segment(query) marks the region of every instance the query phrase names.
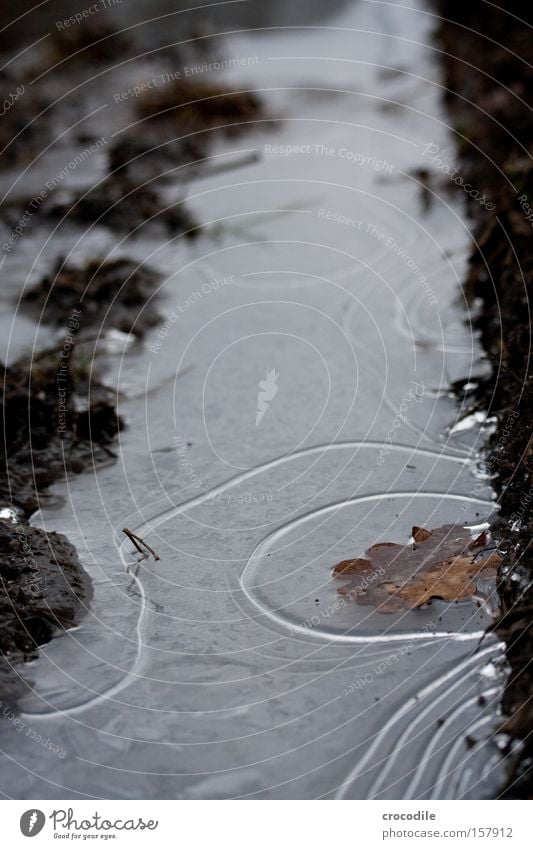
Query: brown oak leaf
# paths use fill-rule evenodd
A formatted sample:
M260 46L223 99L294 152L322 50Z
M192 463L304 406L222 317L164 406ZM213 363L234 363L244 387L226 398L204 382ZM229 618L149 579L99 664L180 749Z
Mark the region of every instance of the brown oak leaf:
M378 543L366 550L366 557L341 561L333 569L333 576L342 578L349 577L351 582L339 588L338 592L362 605L373 605L380 613L392 613L420 607L434 598L450 601L456 601L469 598L476 592L476 580L481 576L485 578L494 577L502 559L490 544L490 535L486 530L473 539L468 528L456 525L446 525L430 531L421 527L413 526L411 541L406 545L391 543Z

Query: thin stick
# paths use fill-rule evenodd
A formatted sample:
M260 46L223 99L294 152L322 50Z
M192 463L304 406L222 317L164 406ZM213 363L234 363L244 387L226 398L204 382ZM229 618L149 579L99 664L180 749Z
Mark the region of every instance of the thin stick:
M153 556L155 561L161 560L160 558L152 548L152 547L137 535L130 530L124 526L123 531L131 541L135 547L140 553L144 553L142 546Z

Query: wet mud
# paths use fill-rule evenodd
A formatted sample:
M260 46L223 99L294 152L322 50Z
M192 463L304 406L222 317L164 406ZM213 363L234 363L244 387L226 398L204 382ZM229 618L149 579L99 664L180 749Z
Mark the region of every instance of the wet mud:
M78 473L114 456L110 446L120 427L111 391L89 376L89 364L82 366L72 363L75 355L65 361L60 352L38 356L32 363L17 363L5 368L2 398L2 429L3 435L1 500L4 508L15 507L26 519L39 507L47 487L67 474Z
M533 161L533 122L530 99L532 83L533 45L530 28L533 23L530 4L518 1L462 4L443 1L438 5L444 19L438 30L438 42L445 52L442 57L448 90L447 107L455 125L463 180L488 200L489 208L473 199L468 203L476 240L464 286L468 296L481 304L476 323L493 369L490 378L479 379L465 396L471 411L483 410L497 416L497 423L484 458L485 469L498 492L501 511L495 530L506 556L499 572L500 615L492 628L507 644L506 654L510 669L502 707L507 718L503 728L517 744L504 795L522 798L533 794L533 677L530 664L533 651L533 518L531 422L533 417L533 376L531 366L531 308L533 269Z
M0 459L0 574L0 700L11 709L30 684L19 662L34 660L39 646L77 623L86 611L92 594L91 582L78 560L76 550L63 535L31 527L28 523L29 517L49 500L47 490L54 482L110 461L115 457L111 446L120 426L112 393L96 380L89 380L88 368L74 365L75 355L72 345L65 343L69 348L38 356L31 362L19 362L3 369L1 426L2 430L2 449Z
M61 534L41 530L20 522L0 520L0 706L0 719L9 719L9 712L16 708L17 701L31 686L31 671L26 671L21 664L27 664L38 658L38 648L66 630L75 626L86 613L92 596L92 583L80 563L74 546Z
M70 329L74 337L86 334L88 330L100 332L109 327L139 336L159 321L154 294L161 277L154 270L125 259L115 260L93 260L81 267L71 266L60 259L55 270L26 292L22 299L22 304L34 317L37 321L61 327L65 324L65 318L75 313L75 321L70 321Z

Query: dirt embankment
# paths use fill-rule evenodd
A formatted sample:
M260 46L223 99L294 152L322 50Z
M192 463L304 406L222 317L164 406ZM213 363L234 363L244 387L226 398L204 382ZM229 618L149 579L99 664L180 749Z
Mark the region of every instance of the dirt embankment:
M38 646L49 641L54 635L76 624L86 612L92 593L91 583L78 559L75 549L62 534L44 532L27 524L28 517L46 500L46 488L66 475L83 471L113 456L110 446L120 424L110 392L96 380L90 380L88 367L76 364L75 344L65 342L62 349L39 356L31 363L21 361L4 369L2 390L0 483L0 702L12 708L27 686L20 663L34 659L38 653Z
M505 795L512 797L531 796L533 789L533 562L531 542L533 500L531 426L533 407L530 310L533 274L533 115L531 97L533 86L533 6L523 0L498 0L494 2L441 0L438 7L443 19L436 34L445 72L449 115L457 133L461 172L470 195L469 207L476 241L465 286L468 295L482 302L477 325L493 368L492 378L481 382L472 403L496 416L499 424L490 442L486 463L498 491L501 510L498 531L505 556L499 580L501 615L494 628L505 641L510 670L504 698L505 730L523 745L513 760Z
M92 595L92 585L78 559L75 549L62 534L44 532L26 525L0 520L0 566L2 579L0 585L0 699L3 706L13 707L17 698L25 692L25 682L17 673L19 663L35 659L38 654L38 646L49 641L57 633L76 624L85 613Z

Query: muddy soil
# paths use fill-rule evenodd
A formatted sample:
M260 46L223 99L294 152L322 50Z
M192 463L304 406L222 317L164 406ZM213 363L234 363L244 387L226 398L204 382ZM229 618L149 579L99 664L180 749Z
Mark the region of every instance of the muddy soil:
M533 23L531 4L522 1L460 4L443 0L439 6L443 19L438 33L448 85L447 104L455 123L461 158L461 172L465 181L487 197L492 210L471 199L469 212L474 222L477 245L470 258L469 273L465 284L468 295L483 304L476 322L493 366L492 378L480 381L470 399L471 409L482 409L497 415L498 424L484 461L499 493L501 515L498 530L506 555L500 574L501 617L494 626L500 637L506 641L510 670L503 706L506 715L505 730L522 744L510 770L508 786L502 792L511 797L531 797L533 790L533 677L530 664L533 651L533 623L532 480L531 422L533 410L530 309L533 274L533 162L533 117L531 109L533 46L530 27Z
M206 143L198 138L173 138L174 133L170 133L167 139L163 137L160 126L153 126L143 130L142 137L133 132L124 134L110 149L109 158L109 169L111 174L116 173L119 178L128 180L138 185L156 180L160 182L179 175L180 170L194 162L200 161L207 155L208 149Z
M0 718L7 718L6 710L11 710L30 682L21 678L18 663L34 660L38 654L38 646L48 642L58 633L77 624L86 611L92 595L92 584L80 563L75 549L62 534L50 533L23 524L0 520L0 704L3 709L0 713Z
M151 186L142 185L122 175L113 175L86 193L65 193L66 197L53 203L48 210L48 217L53 220L61 220L66 218L79 224L103 224L118 232L129 235L135 235L143 225L159 226L168 234L174 236L183 234L191 238L197 234L197 226L183 206L183 198L171 204L166 204L159 192Z
M139 118L144 119L141 125L142 133L126 133L111 149L109 155L109 173L106 178L88 191L67 194L49 206L47 213L51 219L69 218L79 224L101 223L123 234L137 234L144 225L160 225L169 235L193 238L198 234L197 225L188 211L183 195L169 202L165 197L160 184L166 173L179 179L180 171L194 162L205 158L210 147L202 136L203 132L235 135L249 129L249 125L263 116L261 101L255 93L186 80L174 80L163 85L154 92L141 92L135 110ZM118 95L126 99L134 89L127 89ZM188 139L187 134L200 132L199 141L194 135Z
M261 117L262 112L260 99L252 92L231 90L227 88L188 80L178 80L154 93L145 94L139 101L138 110L139 116L159 121L170 121L189 129L205 129L221 124L224 129L236 132L246 123Z
M7 716L31 682L16 664L36 659L38 646L77 623L87 609L92 593L91 582L78 560L76 550L63 535L44 531L26 524L32 513L47 501L46 489L54 482L74 473L79 473L114 457L111 445L120 425L112 394L97 381L89 381L87 368L73 365L75 355L73 346L68 344L67 360L60 350L37 358L33 363L19 362L3 369L1 426L2 432L0 507L0 701Z
M5 368L2 395L2 482L0 486L0 501L5 509L15 507L21 517L27 518L39 507L45 489L66 474L78 473L114 456L109 446L120 428L120 422L114 406L112 393L95 380L89 381L88 368L73 365L62 357L60 351L35 359L32 364L18 363Z
M145 330L157 324L159 315L153 301L154 292L159 281L159 275L152 268L140 267L135 263L125 259L106 261L93 260L81 267L65 264L61 258L55 270L44 278L24 295L22 302L26 309L30 311L36 320L59 327L64 325L75 309L77 319L71 329L74 336L91 328L101 332L104 327L112 327L124 333L132 333L140 337Z
M49 142L50 128L49 116L42 116L36 121L37 117L48 105L41 93L30 88L26 81L5 71L0 71L0 170L22 166L30 162L39 151Z

